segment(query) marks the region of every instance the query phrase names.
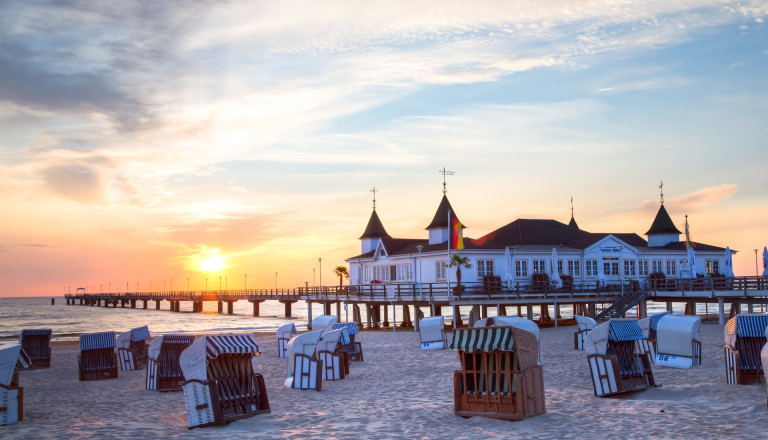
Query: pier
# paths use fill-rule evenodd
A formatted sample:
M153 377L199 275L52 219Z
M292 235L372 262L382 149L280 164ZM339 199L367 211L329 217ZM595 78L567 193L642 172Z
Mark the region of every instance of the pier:
M539 310L538 325L559 325L561 307L570 307L573 313L603 319L623 315L636 306L638 317L646 316L647 301L666 303L667 309L671 311L673 303L684 303L686 314L695 314L698 304L716 305L719 324L724 324L726 317L740 313L745 305L748 312L752 312L754 306L768 304L768 279L762 276L728 278L662 279L640 279L599 286L594 282L575 283L565 288L555 289L548 285L522 285L518 283L510 286L500 282L463 283L458 289L455 284L437 283L402 283L359 285L336 287L303 287L291 289L269 289L103 293L78 293L65 295L66 305L78 305L180 311L180 302L192 302L192 312L202 312L205 300L218 302L218 312L232 314L235 301L247 301L253 304L253 316L258 317L260 304L266 301L276 301L284 305L284 316L291 317L293 305L301 301L307 304L309 328L312 320L312 304L321 304L325 314L334 314L341 318L341 307L352 311L352 320L367 329L413 327L426 312L430 316L443 314L445 308L451 311L454 328L463 326L460 307L470 307L470 320L486 317L489 309L496 308L496 315L514 314L533 319L535 307ZM397 307L402 308L401 323L395 320ZM364 323L361 310L366 310ZM725 304L731 305L726 313Z

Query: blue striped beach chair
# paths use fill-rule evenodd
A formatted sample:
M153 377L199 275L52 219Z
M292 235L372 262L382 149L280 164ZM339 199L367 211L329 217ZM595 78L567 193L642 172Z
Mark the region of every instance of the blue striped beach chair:
M364 361L363 352L361 342L356 341L356 337L359 333L357 322L341 322L339 323L333 324L333 329L346 328L349 338L349 342L342 346L342 349L348 353L348 357L350 361Z
M607 322L599 325L589 332L585 338L584 344L593 384L594 396L602 397L624 393L644 390L656 386L652 371L649 352L640 353L636 342L645 338L637 320L631 319L612 318Z
M263 376L253 370L254 355L260 354L259 348L252 334L222 334L220 335L204 335L181 353L179 361L185 378L183 386L188 419L188 429L226 423L231 421L270 412L269 402Z
M322 387L322 377L323 361L316 356L316 348L321 336L322 331L318 330L297 335L288 342L288 369L287 378L285 383L286 387L306 390L309 389L320 391Z
M768 343L763 345L761 352L761 362L763 370L764 377L768 377ZM768 380L764 381L764 386L766 391L766 395L767 403L768 405ZM768 341L768 326L765 331L765 335Z
M768 314L739 314L727 322L724 331L724 343L726 379L728 384L736 384L747 385L764 381L760 357L761 349L766 343L765 331L768 326Z
M79 340L80 353L78 357L79 380L84 381L107 379L113 379L118 377L118 367L117 356L115 353L115 331L84 334L80 335Z
M162 392L169 391L182 391L182 385L185 381L184 375L180 367L179 358L182 352L194 342L195 336L193 335L173 334L157 336L149 345L148 350L148 354L146 384L146 389L151 390L157 390Z
M119 335L117 339L117 347L122 371L128 371L140 369L144 367L147 361L147 344L146 340L150 338L150 333L147 326L142 326L130 330Z
M656 323L656 346L655 365L683 369L701 365L701 342L698 340L701 326L701 316L696 316L666 314Z
M51 354L50 341L52 334L52 329L23 329L20 334L19 343L31 360L31 364L28 369L50 368Z
M277 329L278 354L280 358L287 358L287 347L288 343L293 336L293 335L297 333L294 323L289 323L281 326Z
M454 372L454 413L463 417L479 416L512 420L520 420L546 413L545 403L542 366L538 363L538 341L533 333L514 327L494 326L492 327L458 329L454 331L450 347L458 351L461 369Z
M23 420L23 388L19 384L19 368L28 368L31 364L31 360L27 355L20 344L11 343L9 344L0 345L0 425L8 425Z

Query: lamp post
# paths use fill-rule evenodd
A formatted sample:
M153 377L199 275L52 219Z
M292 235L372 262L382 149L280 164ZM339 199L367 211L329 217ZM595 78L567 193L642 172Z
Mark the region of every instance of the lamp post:
M188 293L190 293L190 277L187 277L188 285Z
M755 264L756 276L759 276L758 267L758 249L754 249L755 257Z
M247 290L247 274L244 274L244 290Z
M422 266L421 261L423 245L418 245L417 247L419 255L418 277L419 287L420 297L423 301L422 279Z
M319 275L319 282L320 292L322 295L322 258L318 258L319 266L319 271L318 269Z
M278 272L275 272L275 291L277 294L278 284Z
M205 288L206 294L208 290L208 279L206 276Z
M222 288L221 280L221 276L219 276L219 294L221 294L221 289L222 291L221 286Z

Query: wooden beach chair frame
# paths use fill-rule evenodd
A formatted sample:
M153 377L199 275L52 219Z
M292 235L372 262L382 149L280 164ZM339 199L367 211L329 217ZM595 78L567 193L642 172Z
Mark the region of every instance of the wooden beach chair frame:
M50 368L51 354L50 342L52 334L52 329L23 329L20 334L19 339L19 343L31 360L31 365L25 369Z
M763 369L761 363L761 351L766 342L765 328L768 327L768 315L758 314L739 314L727 322L725 328L725 342L724 347L726 382L732 384L747 385L764 382Z
M23 421L23 393L24 389L19 385L19 370L23 368L29 368L31 361L20 344L5 344L0 347L0 426L8 425L19 421Z
M195 335L188 335L173 334L171 335L162 335L153 340L148 350L149 354L147 360L147 369L146 390L156 390L161 392L182 391L182 386L185 381L184 375L179 362L179 358L182 352L194 342ZM155 357L152 356L153 351L157 353Z
M114 342L115 340L115 332L100 332L96 333L84 334L80 336L80 353L78 356L79 381L87 381L118 378L118 358L115 352ZM83 348L83 342L84 338L98 338L102 340L100 344L95 348ZM109 342L111 338L111 347Z
M347 352L342 349L341 337L345 329L341 328L324 332L321 336L316 352L315 357L322 362L323 367L321 369L323 380L343 380L349 373L349 357ZM324 344L324 338L330 338L333 340ZM322 345L327 349L320 349Z
M278 328L276 332L277 333L278 353L280 358L288 358L287 351L288 343L293 335L297 333L294 323L289 323L283 325Z
M459 338L455 332L452 348L457 348L462 369L454 371L454 414L464 417L478 416L511 420L520 420L546 413L545 403L542 366L538 364L538 341L532 333L513 327L484 328L461 329L462 332L510 332L514 343L514 350L495 348L489 351L482 349L467 351L456 345Z
M596 321L592 318L579 315L573 315L577 323L577 330L574 334L574 349L579 350L584 350L584 339L587 334L596 326Z
M306 390L315 390L319 391L322 389L323 369L323 360L316 357L317 347L317 343L323 331L318 330L301 334L296 336L289 341L288 350L288 364L289 362L288 378L286 381L286 386L297 389Z

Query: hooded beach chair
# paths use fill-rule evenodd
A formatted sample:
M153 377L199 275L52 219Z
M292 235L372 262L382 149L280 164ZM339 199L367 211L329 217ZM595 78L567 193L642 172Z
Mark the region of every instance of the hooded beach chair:
M20 344L11 343L9 344L0 345L0 425L8 425L23 420L23 387L19 386L19 368L30 368L31 361Z
M651 315L638 321L639 324L645 336L645 340L640 340L636 342L638 346L639 353L649 353L651 358L655 358L657 338L657 325L661 318L671 314L670 312L666 311Z
M79 376L79 380L84 381L118 378L118 365L117 356L115 353L115 331L108 332L102 332L83 334L79 336L79 343L80 353L78 357Z
M761 352L761 361L764 377L768 377L768 343L763 345ZM768 379L764 383L766 391L766 395L767 403L768 405ZM765 334L768 341L768 327L766 327Z
M455 329L450 347L457 350L462 369L454 371L454 413L463 417L479 416L515 420L536 416L545 413L545 404L542 366L537 362L538 354L538 342L534 334L518 328L494 326L481 328Z
M762 382L762 368L760 364L760 353L762 348L766 343L765 331L768 326L768 314L739 314L726 323L724 331L724 343L726 378L728 384L738 384L745 385Z
M349 361L347 352L342 350L342 346L349 343L349 336L345 327L333 330L329 330L322 332L320 337L317 342L315 356L317 359L321 360L323 365L322 372L322 380L339 380L344 379L349 372Z
M171 391L181 391L185 378L180 366L179 359L182 352L194 342L195 335L170 334L156 337L149 345L148 350L147 363L146 390Z
M695 316L666 314L656 323L656 348L655 365L677 368L688 368L701 364L701 342L698 340L701 326L701 316Z
M651 387L656 386L651 368L649 353L640 354L636 342L645 338L637 320L631 319L611 318L608 322L598 325L585 336L584 344L593 384L594 395L599 397L644 390Z
M258 346L252 334L221 334L219 335L204 335L181 353L179 362L185 377L183 388L187 412L189 429L227 423L234 420L245 418L270 411L266 387L262 375L253 371L253 356L260 354Z
M574 334L574 348L578 350L583 350L584 340L585 336L597 325L595 320L589 317L578 315L573 315L577 323L578 329Z
M293 335L297 333L294 323L290 323L280 326L277 330L278 353L280 358L287 358L287 346L289 342Z
M28 369L50 368L51 354L50 341L52 334L52 329L22 329L19 339L19 343L24 351L31 360L31 364Z
M147 326L142 326L130 330L121 334L117 337L117 344L118 354L122 371L128 371L140 369L144 367L147 361L148 352L146 340L150 338L150 333Z
M318 330L322 331L330 327L334 324L338 322L338 317L334 315L320 315L312 320L311 327L311 331L318 331Z
M516 316L498 316L496 317L486 318L475 323L475 327L480 327L480 324L485 327L500 326L508 326L524 330L534 335L537 341L537 347L540 349L538 342L540 337L540 331L538 326L536 323L529 319ZM540 353L537 353L537 362L540 362Z
M321 336L322 331L318 330L297 335L288 342L288 371L285 386L291 388L321 390L322 384L322 376L323 360L316 358L316 348Z
M349 338L349 342L342 346L342 349L348 353L348 357L350 361L362 361L364 360L362 347L360 342L355 340L357 334L359 334L357 322L341 322L333 324L333 329L346 328Z
M423 318L419 321L419 330L422 349L444 349L448 347L447 336L444 329L444 316L434 316Z

